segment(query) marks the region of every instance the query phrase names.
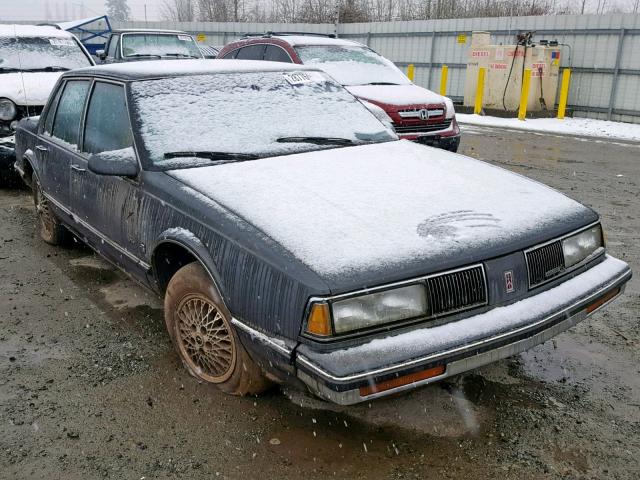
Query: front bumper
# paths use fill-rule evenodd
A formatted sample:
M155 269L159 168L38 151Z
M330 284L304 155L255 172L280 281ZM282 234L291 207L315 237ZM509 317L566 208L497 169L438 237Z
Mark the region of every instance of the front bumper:
M436 135L432 136L421 136L416 138L412 140L418 143L450 151L455 153L458 150L461 136L460 135L452 136L443 136Z
M14 136L8 137L0 138L0 174L13 171L13 165L16 159L15 152L15 145Z
M607 255L602 262L555 287L512 304L454 322L429 328L421 328L375 340L366 344L327 353L318 352L308 345L301 345L296 349L295 358L297 376L315 394L327 400L344 405L353 404L411 389L455 375L522 352L544 342L580 322L621 294L632 274L628 264ZM426 379L420 372L437 372Z

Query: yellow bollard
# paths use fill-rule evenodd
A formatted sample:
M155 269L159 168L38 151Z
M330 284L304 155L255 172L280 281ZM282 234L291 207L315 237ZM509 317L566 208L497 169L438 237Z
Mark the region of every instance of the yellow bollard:
M414 81L415 73L415 68L414 64L409 64L407 70L407 76L409 80L413 82Z
M571 72L571 68L564 68L563 72L559 102L557 114L557 119L565 119L565 112L568 99Z
M478 71L478 78L475 99L474 114L480 114L482 110L483 101L483 97L485 78L485 68L481 67Z
M524 74L521 92L520 104L519 108L518 117L519 120L525 120L527 110L527 106L529 97L529 93L531 78L531 69L525 69Z
M448 69L447 65L443 65L442 68L440 86L440 95L445 96L446 96L447 85L448 75Z

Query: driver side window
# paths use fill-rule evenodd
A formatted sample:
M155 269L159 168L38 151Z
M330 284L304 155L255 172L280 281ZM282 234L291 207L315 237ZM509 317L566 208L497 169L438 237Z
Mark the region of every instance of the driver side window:
M92 154L120 150L133 146L133 142L127 108L124 87L116 84L97 82L92 93L85 122L85 129L83 151Z

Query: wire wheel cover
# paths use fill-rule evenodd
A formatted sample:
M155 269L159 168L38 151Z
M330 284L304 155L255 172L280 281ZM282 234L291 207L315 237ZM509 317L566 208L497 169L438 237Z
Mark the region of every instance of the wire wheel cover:
M193 372L200 378L213 383L223 382L229 378L233 372L236 360L234 339L227 321L211 301L200 293L187 296L181 301L176 310L175 335L183 358Z
M38 183L36 193L36 210L41 223L42 228L48 235L52 234L54 227L48 202L46 198L42 192L40 185Z

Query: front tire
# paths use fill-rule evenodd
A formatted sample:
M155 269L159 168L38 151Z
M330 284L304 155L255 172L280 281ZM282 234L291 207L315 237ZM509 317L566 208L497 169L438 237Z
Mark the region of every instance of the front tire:
M51 210L49 202L43 192L39 180L34 175L32 179L34 202L37 216L40 235L45 242L54 245L61 245L65 243L69 235L68 231L61 223Z
M231 323L231 316L210 277L199 263L195 262L183 267L172 277L166 291L164 305L166 327L185 368L195 377L205 382L212 383L226 393L241 396L261 393L271 385L241 343Z

